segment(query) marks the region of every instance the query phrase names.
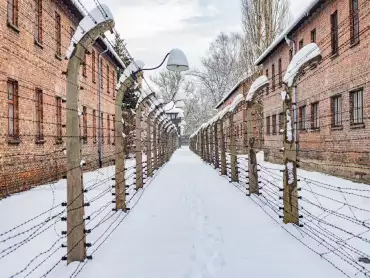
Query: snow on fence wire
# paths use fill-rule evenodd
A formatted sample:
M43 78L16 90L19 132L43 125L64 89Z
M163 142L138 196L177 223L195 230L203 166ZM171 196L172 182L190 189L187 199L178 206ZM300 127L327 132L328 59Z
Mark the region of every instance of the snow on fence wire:
M114 25L113 18L105 5L98 7L86 15L76 32L69 47L60 45L60 53L67 52L68 64L68 71L50 71L18 53L14 53L16 57L25 61L62 84L66 85L76 100L71 107L70 97L65 98L53 87L41 86L30 81L26 76L11 76L7 83L8 89L5 93L13 98L12 108L17 112L11 117L2 117L14 125L11 133L0 134L10 147L1 154L2 168L0 191L0 266L2 277L66 277L66 273L75 278L109 236L122 222L141 197L146 187L175 151L178 135L175 127L164 111L160 102L150 93L137 84L131 72L137 70L140 63L134 62L130 72L124 72L116 89L115 80L108 72L102 70L99 81L110 86L112 82L113 97L129 90L136 90L136 104L130 108L106 94L99 94L106 110L96 110L87 108L86 97L79 99L78 94L83 89L84 95L97 99L98 93L93 85L83 81L80 87L79 69L82 64L84 75L89 67L94 75L95 69L85 61L87 55L91 55L91 45L99 35ZM28 117L24 111L18 111L18 102L37 108L37 120ZM135 131L135 150L130 154L125 152L124 143L131 131ZM67 268L63 262L77 259L68 257L79 248L80 262ZM136 122L132 125L123 116L123 107L132 111L131 117L136 117ZM70 41L70 30L62 28L61 35L67 37L61 41ZM76 170L80 171L71 184L68 179ZM72 154L76 163L72 168L68 161ZM71 213L79 213L80 221L70 217ZM98 141L102 146L102 155L98 157ZM77 128L69 130L72 122L77 124ZM5 81L9 78L8 73L2 72ZM79 147L71 150L69 142ZM38 87L36 99L34 92L34 86ZM67 120L71 115L75 115L77 119ZM43 47L55 48L44 42ZM55 118L48 112L55 111ZM45 29L45 35L53 35ZM36 140L39 147L33 149ZM77 229L81 236L75 237ZM114 50L106 45L115 56ZM77 187L77 183L81 184L81 190ZM102 164L105 168L97 169ZM38 127L34 132L32 126ZM50 151L45 152L43 146ZM144 78L138 74L137 78Z
M236 97L237 102L226 107L208 122L202 125L190 138L190 148L206 162L213 165L225 178L265 211L272 219L297 240L331 264L346 277L370 277L370 210L368 206L370 199L370 184L358 183L317 172L311 172L300 169L300 156L306 157L309 152L317 153L321 150L296 148L297 144L314 143L314 140L305 140L295 141L294 111L296 107L292 102L293 94L292 87L302 81L297 79L305 69L305 76L310 75L310 70L319 71L323 63L315 69L310 66L322 58L320 49L314 44L310 44L294 57L284 80L285 90L281 96L284 103L282 130L276 130L277 122L272 133L283 133L283 138L275 148L270 147L262 150L284 153L278 159L283 165L264 162L264 151L258 151L255 129L263 129L263 121L257 121L252 116L255 98L260 94L268 83L267 77L261 77L252 85L245 102ZM357 138L345 138L317 141L317 143L342 145L351 140L366 140L365 136ZM353 151L343 148L322 150L323 153L339 153L343 156L353 156ZM320 166L339 167L343 169L352 166L327 160L321 162ZM235 114L242 111L243 117L240 129ZM357 167L369 172L369 165L357 165ZM354 78L361 81L362 75ZM323 115L322 119L329 116ZM365 114L363 119L368 119Z
M65 198L66 194L66 179L59 179L43 185L38 186L29 191L11 196L0 201L0 217L1 221L0 232L0 267L2 271L1 275L5 277L46 277L52 274L53 277L66 277L66 273L72 277L76 277L88 261L108 237L123 221L129 212L136 204L146 187L169 158L175 149L175 129L168 118L162 113L157 113L158 108L150 110L151 102L146 102L142 108L143 112L138 122L140 124L133 127L142 136L135 151L126 159L125 168L121 169L125 176L125 210L117 210L116 203L115 181L117 173L113 165L90 172L84 173L83 195L86 202L79 207L73 209L82 209L84 214L84 223L79 223L75 228L85 225L84 236L78 240L85 244L87 255L85 261L66 269L63 261L67 259L67 239L69 235L66 230L67 212L69 208ZM98 158L87 159L81 167L88 169L96 167ZM66 175L68 170L55 176ZM44 155L45 160L50 160L49 155ZM44 177L40 176L40 182L44 181ZM115 156L114 153L103 158ZM17 160L17 154L11 157ZM140 162L136 159L141 156ZM138 186L140 179L142 183ZM155 110L155 114L150 112ZM153 136L154 132L158 136ZM26 206L27 210L22 209ZM147 132L150 128L151 132Z

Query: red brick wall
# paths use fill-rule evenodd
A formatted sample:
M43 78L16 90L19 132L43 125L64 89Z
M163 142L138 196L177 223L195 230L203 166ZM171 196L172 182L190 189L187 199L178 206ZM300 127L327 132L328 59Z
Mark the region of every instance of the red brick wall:
M370 141L369 136L370 96L369 79L370 75L369 46L370 6L369 1L359 0L360 26L360 43L356 45L350 45L349 0L337 0L335 1L328 1L303 24L291 37L296 43L297 47L300 40L303 39L305 45L311 42L311 30L316 29L316 42L322 51L323 58L318 66L306 70L304 74L298 79L297 94L297 108L306 105L308 130L298 130L298 138L300 149L299 155L301 158L303 167L335 174L354 179L358 179L358 173L365 173L364 180L370 181L370 161L369 157ZM271 53L263 63L263 74L268 69L270 76L270 94L264 94L264 109L265 125L267 116L277 115L282 112L283 104L280 95L281 89L277 83L275 91L271 91L271 80L272 64L275 64L275 73L278 74L278 59L282 58L283 76L289 62L289 47L284 43ZM362 87L364 98L364 125L351 125L350 114L350 92ZM266 157L272 161L280 161L281 155L278 151L282 146L282 135L265 135L265 147ZM339 56L331 57L330 15L336 10L338 11L339 33ZM342 128L332 128L332 118L331 97L339 93L342 97ZM320 129L316 130L311 130L311 104L319 101L319 113ZM276 74L276 83L280 80Z
M7 25L7 1L2 1L0 7L3 12L0 13L0 143L0 196L8 193L26 189L32 186L60 177L65 169L65 155L60 151L65 147L66 137L61 144L56 144L56 96L66 96L66 76L61 73L66 70L67 61L56 58L55 22L54 18L55 10L60 14L62 27L62 56L64 56L70 40L70 28L76 29L77 19L63 6L58 5L53 1L43 1L43 40L41 46L35 44L34 36L35 0L20 0L19 5L19 33ZM80 77L80 84L84 89L80 91L79 97L81 110L84 105L87 109L87 119L88 133L87 144L83 144L83 158L89 163L85 169L93 169L97 167L98 151L98 144L93 142L93 119L92 114L93 109L98 110L98 98L97 77L96 83L92 83L91 55L87 55L87 77L82 76L82 66ZM102 110L104 117L104 135L110 132L113 144L113 131L107 131L107 115L110 114L110 127L113 128L114 102L112 87L113 87L113 70L116 77L116 66L106 54L103 58L103 71ZM20 140L18 144L10 144L8 140L8 119L7 82L9 78L17 80L19 85L18 95L19 103L19 130ZM43 124L44 142L37 144L35 139L36 129L35 92L36 87L43 90ZM109 163L114 152L114 146L108 143L105 137L103 148L103 155L105 164ZM110 67L110 93L107 92L107 84L106 67L108 63ZM98 70L97 61L98 55L102 50L97 44L94 48L96 53L96 71ZM65 124L66 114L65 104L62 103L62 123ZM64 137L67 131L62 128Z

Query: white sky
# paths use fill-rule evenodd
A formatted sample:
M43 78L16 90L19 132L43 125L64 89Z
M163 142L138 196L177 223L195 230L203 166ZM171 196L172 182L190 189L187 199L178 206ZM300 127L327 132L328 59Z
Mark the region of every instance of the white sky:
M221 32L242 32L241 23L240 0L100 0L100 3L108 4L114 16L116 24L116 29L127 42L127 47L134 58L144 61L147 67L157 66L162 60L165 55L173 48L179 48L184 51L189 61L190 66L200 67L200 57L204 55L210 42ZM291 12L293 17L299 13L308 5L311 0L291 0ZM94 0L83 0L84 5L89 9L95 6Z

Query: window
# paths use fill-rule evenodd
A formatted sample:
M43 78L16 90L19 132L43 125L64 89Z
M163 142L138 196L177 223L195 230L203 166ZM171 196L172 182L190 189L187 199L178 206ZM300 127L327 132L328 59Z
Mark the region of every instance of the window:
M116 138L115 131L115 125L116 125L115 121L115 117L113 114L112 118L113 116L113 130L112 128L113 134L113 146L115 143L115 136Z
M311 41L312 43L316 43L316 29L313 29L311 32Z
M299 49L302 49L304 44L304 40L303 39L299 41Z
M56 11L55 14L55 30L56 48L56 54L59 58L61 55L61 20L60 16Z
M96 110L93 110L93 142L95 145L97 141L96 128Z
M58 142L62 141L62 101L61 97L56 97L56 118L57 130L57 134L56 141Z
M116 84L115 79L115 72L113 69L112 74L112 87L113 97L115 97L115 82Z
M14 26L18 27L18 0L8 0L8 23L9 23Z
M108 135L108 144L111 144L111 137L110 122L110 115L107 115L107 127L108 133L107 131Z
M270 93L269 92L269 82L266 87L266 94ZM266 77L269 78L268 68L267 70L266 68Z
M272 64L272 91L275 91L275 66L276 65Z
M42 43L42 5L42 1L44 0L35 0L36 9L35 10L35 40L40 43Z
M284 129L284 122L283 113L280 113L279 116L279 134L282 134L282 130Z
M92 65L91 63L92 71L92 82L96 83L94 82L96 82L95 69L96 59L96 55L94 50L92 50Z
M350 17L351 31L350 36L351 34L351 43L354 44L358 42L359 40L359 19L358 4L358 0L350 0Z
M276 129L277 125L276 120L276 115L273 115L272 118L272 134L276 134Z
M338 54L338 16L337 11L335 11L331 16L331 51L332 55Z
M359 124L363 123L363 118L364 114L363 107L364 109L363 89L356 91L350 93L351 111L351 124Z
M84 105L83 107L83 144L87 144L88 140L88 135L87 118L87 109Z
M319 127L319 104L318 102L311 104L311 128L314 129L318 129Z
M299 108L299 130L306 130L306 106L303 106Z
M43 93L41 89L36 89L35 101L36 109L36 141L41 141L44 139L43 136Z
M83 76L86 77L87 75L87 56L85 52L83 59Z
M8 80L7 84L8 90L8 133L10 138L13 139L19 139L19 128L18 107L18 82L13 80Z
M102 138L101 139L103 144L105 140L104 139L104 130L103 125L104 127L103 121L104 117L103 119L103 113L101 113L100 124L101 122L101 134Z
M278 65L279 77L279 87L282 87L282 62L281 57L278 61Z
M293 51L292 47L289 51L289 61L291 61L293 57Z
M109 66L107 63L106 69L107 83L107 92L109 95L110 91L110 77L109 79L110 75Z
M266 134L268 134L269 136L270 132L270 116L269 116L267 117L266 118Z
M332 123L333 127L338 127L342 125L342 99L340 95L338 96L336 96L332 97Z

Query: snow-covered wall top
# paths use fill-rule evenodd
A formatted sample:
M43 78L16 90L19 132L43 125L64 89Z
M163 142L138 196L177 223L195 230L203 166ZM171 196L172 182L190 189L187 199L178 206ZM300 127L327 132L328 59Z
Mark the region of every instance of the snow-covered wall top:
M259 77L253 82L253 83L250 88L246 97L246 101L250 102L253 99L256 92L269 84L269 82L268 78L264 75L263 75Z
M116 90L119 90L121 86L124 82L126 79L130 77L132 73L138 70L143 68L144 67L144 63L141 61L137 60L135 61L130 63L128 67L125 69L118 82L116 86Z
M283 81L285 83L290 87L293 85L294 81L302 67L304 67L312 61L321 58L321 52L318 46L314 43L310 43L301 49L293 56L292 60L288 66L286 73L284 76Z
M270 45L261 55L255 62L255 65L258 66L270 53L276 46L282 42L285 38L302 20L306 18L310 15L312 10L320 1L325 1L323 0L311 0L311 2L305 10L301 12L291 24L273 41Z
M68 48L65 56L69 59L71 56L75 48L75 44L79 43L83 39L85 35L92 36L92 39L96 40L100 35L99 33L93 34L87 34L97 26L104 23L110 24L113 28L114 24L114 19L112 14L107 5L102 4L100 8L104 10L104 13L97 7L90 11L89 15L85 15L83 19L79 23Z
M228 110L230 112L234 112L235 108L244 100L244 96L242 94L238 94L234 99Z
M237 82L234 86L222 99L215 107L215 109L216 109L225 102L236 89L243 83L251 77L249 75L245 75L242 79Z

